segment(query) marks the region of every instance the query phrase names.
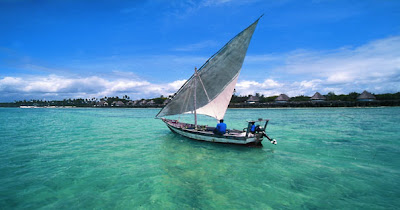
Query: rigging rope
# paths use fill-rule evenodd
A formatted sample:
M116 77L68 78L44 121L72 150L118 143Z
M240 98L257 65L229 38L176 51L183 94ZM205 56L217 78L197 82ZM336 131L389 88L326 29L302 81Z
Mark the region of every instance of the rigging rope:
M200 82L205 93L207 97L209 103L211 101L206 90L204 85L200 76L200 74L197 74L197 76Z

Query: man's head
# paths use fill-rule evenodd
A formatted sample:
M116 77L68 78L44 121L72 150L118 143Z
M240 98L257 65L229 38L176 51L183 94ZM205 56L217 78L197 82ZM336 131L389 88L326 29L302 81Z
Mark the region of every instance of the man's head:
M223 123L225 121L222 119L220 119L220 123Z

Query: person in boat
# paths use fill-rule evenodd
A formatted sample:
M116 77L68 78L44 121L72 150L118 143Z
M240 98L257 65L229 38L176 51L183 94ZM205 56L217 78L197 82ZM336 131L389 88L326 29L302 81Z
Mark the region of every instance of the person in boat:
M221 118L220 123L219 122L213 132L214 134L221 135L225 134L226 132L227 125L225 124L223 118L222 120Z
M251 122L251 126L250 131L252 134L255 134L256 130L255 122Z

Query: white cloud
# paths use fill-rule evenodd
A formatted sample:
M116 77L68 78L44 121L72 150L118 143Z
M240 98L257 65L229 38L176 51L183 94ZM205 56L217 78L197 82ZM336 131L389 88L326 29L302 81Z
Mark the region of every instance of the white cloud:
M167 85L169 88L170 89L177 90L187 81L185 80L179 80L172 82L167 84Z
M311 96L317 91L324 95L333 90L336 94L354 92L361 92L365 90L375 93L400 92L400 35L370 42L358 47L342 47L334 50L324 51L297 50L281 54L251 55L246 57L242 72L236 87L236 93L242 95L261 93L268 96L285 93L290 96L303 95ZM0 78L0 101L8 101L18 99L39 99L45 96L49 99L53 98L57 99L82 97L82 98L129 95L132 99L150 97L156 97L162 94L166 96L172 94L181 87L185 80L169 81L161 75L153 78L162 82L157 84L146 80L132 72L146 72L152 69L159 69L168 66L162 73L169 72L168 78L180 79L189 77L193 71L187 70L201 64L208 58L188 56L157 55L137 58L133 57L112 58L109 64L105 63L101 72L109 72L93 76L76 76L77 74L66 76L58 71L46 76L32 76L28 75L11 77L7 76ZM95 69L89 64L79 69ZM114 63L119 63L120 68L115 68ZM120 71L114 69L128 69L131 71ZM44 67L40 69L51 71L52 69Z
M54 75L27 77L5 77L0 80L0 100L4 101L28 99L56 99L75 98L79 97L84 98L90 98L95 97L100 98L106 96L121 96L127 94L133 99L159 96L161 94L167 96L176 92L186 80L179 80L163 84L153 84L144 80L133 80L121 78L112 80L95 76L80 78L75 78L60 76Z
M276 93L290 93L291 96L303 94L307 95L311 95L318 91L324 94L332 91L338 94L353 92L353 91L360 92L367 90L376 93L396 92L400 91L400 36L397 36L373 41L364 45L356 47L343 47L335 50L323 51L297 50L279 55L270 55L248 56L246 60L248 68L243 70L247 72L257 72L256 76L261 75L268 75L279 85L271 87L264 84L274 84L270 82L259 83L258 79L254 79L243 81L239 81L237 90L238 94L253 94L256 92L267 94ZM259 79L266 79L262 77Z
M369 77L390 75L395 73L399 73L400 63L400 36L373 41L362 46L351 49L352 48L343 48L332 51L318 52L304 52L294 53L288 56L286 69L292 73L297 74L316 74L317 76L330 77L335 74L342 74L336 77L341 81L345 77L351 80L360 79L369 79ZM375 73L380 72L380 74Z
M239 81L236 86L236 90L238 94L245 95L251 95L255 93L261 93L265 95L274 95L278 93L277 90L281 89L283 85L272 79L267 79L263 81L265 82L260 83L255 81Z

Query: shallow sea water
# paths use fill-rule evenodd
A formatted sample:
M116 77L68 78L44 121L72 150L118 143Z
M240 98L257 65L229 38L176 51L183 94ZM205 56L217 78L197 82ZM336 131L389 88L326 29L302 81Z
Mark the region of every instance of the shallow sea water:
M213 209L399 209L400 202L400 107L388 108L250 109L229 109L225 117L229 128L243 129L247 120L261 117L271 119L267 129L269 135L279 141L276 146L264 140L262 149L194 141L174 134L159 120L153 118L160 109L34 109L0 108L0 209ZM214 125L217 121L203 117L199 119L200 123ZM191 116L183 116L180 120L191 120Z

